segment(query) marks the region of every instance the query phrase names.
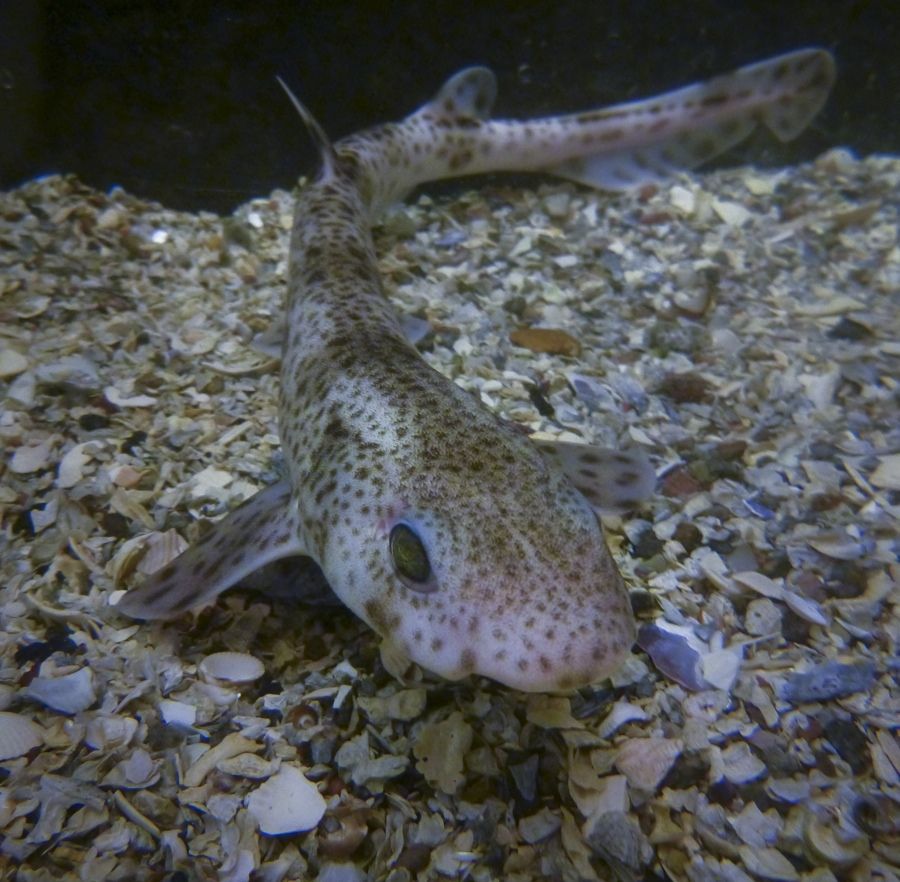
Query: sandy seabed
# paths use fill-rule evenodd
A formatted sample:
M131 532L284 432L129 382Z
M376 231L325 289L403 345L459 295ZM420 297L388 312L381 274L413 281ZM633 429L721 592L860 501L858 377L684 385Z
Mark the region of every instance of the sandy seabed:
M391 213L375 233L387 292L403 313L430 322L423 357L498 412L543 436L646 449L659 472L658 494L631 515L605 525L642 623L640 646L612 680L569 696L522 695L483 679L443 682L381 649L377 636L348 614L236 589L197 616L167 624L135 624L114 611L118 593L167 561L218 517L279 474L276 361L249 345L278 319L283 295L292 199L285 191L248 203L228 218L174 212L119 191L101 194L68 177L49 177L0 195L0 626L0 878L20 880L501 880L869 881L900 879L900 721L898 593L900 160L834 151L809 165L781 170L742 169L692 176L615 197L536 180L533 190L496 182L449 199L422 198Z

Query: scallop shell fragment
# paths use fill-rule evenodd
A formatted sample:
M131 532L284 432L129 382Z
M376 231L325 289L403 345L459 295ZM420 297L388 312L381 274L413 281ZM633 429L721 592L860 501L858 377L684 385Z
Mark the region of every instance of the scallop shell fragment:
M0 761L17 758L25 755L34 749L42 746L44 742L43 730L28 717L12 712L0 711Z
M217 683L240 684L250 683L260 678L265 672L264 666L260 660L249 654L225 651L211 654L205 657L199 665L199 671L202 677L208 682Z
M286 765L264 783L250 793L246 801L247 809L256 820L262 833L266 835L282 835L306 831L315 828L325 813L326 803L314 784L308 780L298 768Z

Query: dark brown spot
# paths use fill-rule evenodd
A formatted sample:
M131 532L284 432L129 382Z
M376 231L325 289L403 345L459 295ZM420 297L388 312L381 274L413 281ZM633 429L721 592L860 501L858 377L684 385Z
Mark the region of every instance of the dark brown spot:
M387 629L388 620L386 612L381 604L376 599L369 599L364 605L364 610L374 629L383 635L387 633Z
M476 660L475 655L471 649L466 648L461 653L459 665L461 672L470 673L474 671L476 666Z

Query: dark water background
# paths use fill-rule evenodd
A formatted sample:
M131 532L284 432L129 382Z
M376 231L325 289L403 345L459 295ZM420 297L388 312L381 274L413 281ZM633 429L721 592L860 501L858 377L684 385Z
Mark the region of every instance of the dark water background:
M429 98L447 76L468 63L491 65L500 80L497 116L529 116L584 109L647 96L803 45L821 45L835 53L840 71L832 99L812 128L793 144L781 147L765 136L757 138L727 160L777 164L808 159L830 146L845 145L862 154L900 151L900 0L744 0L690 0L462 2L357 3L262 0L255 2L0 0L0 189L48 172L72 172L103 190L115 184L173 207L226 212L244 200L291 184L312 162L311 148L301 124L273 78L280 73L311 108L332 137L404 115Z

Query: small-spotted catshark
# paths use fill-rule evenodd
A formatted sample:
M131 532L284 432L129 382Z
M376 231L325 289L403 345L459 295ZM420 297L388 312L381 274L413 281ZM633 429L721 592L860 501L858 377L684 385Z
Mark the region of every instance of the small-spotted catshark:
M604 678L620 665L634 641L635 625L625 586L604 540L597 513L635 503L652 491L655 474L642 453L533 441L425 363L407 338L383 291L370 228L378 211L428 180L496 171L543 171L604 189L620 189L698 165L736 143L760 122L781 139L794 138L820 109L834 80L834 65L828 52L807 48L651 99L570 115L524 121L489 120L496 80L487 68L468 68L449 79L434 99L401 122L381 126L331 144L307 110L292 96L320 150L321 170L299 193L291 241L279 413L288 477L253 496L220 522L201 541L123 596L118 609L137 618L167 618L205 603L255 570L282 557L304 555L316 561L339 600L417 663L449 679L477 673L526 691L570 689Z

